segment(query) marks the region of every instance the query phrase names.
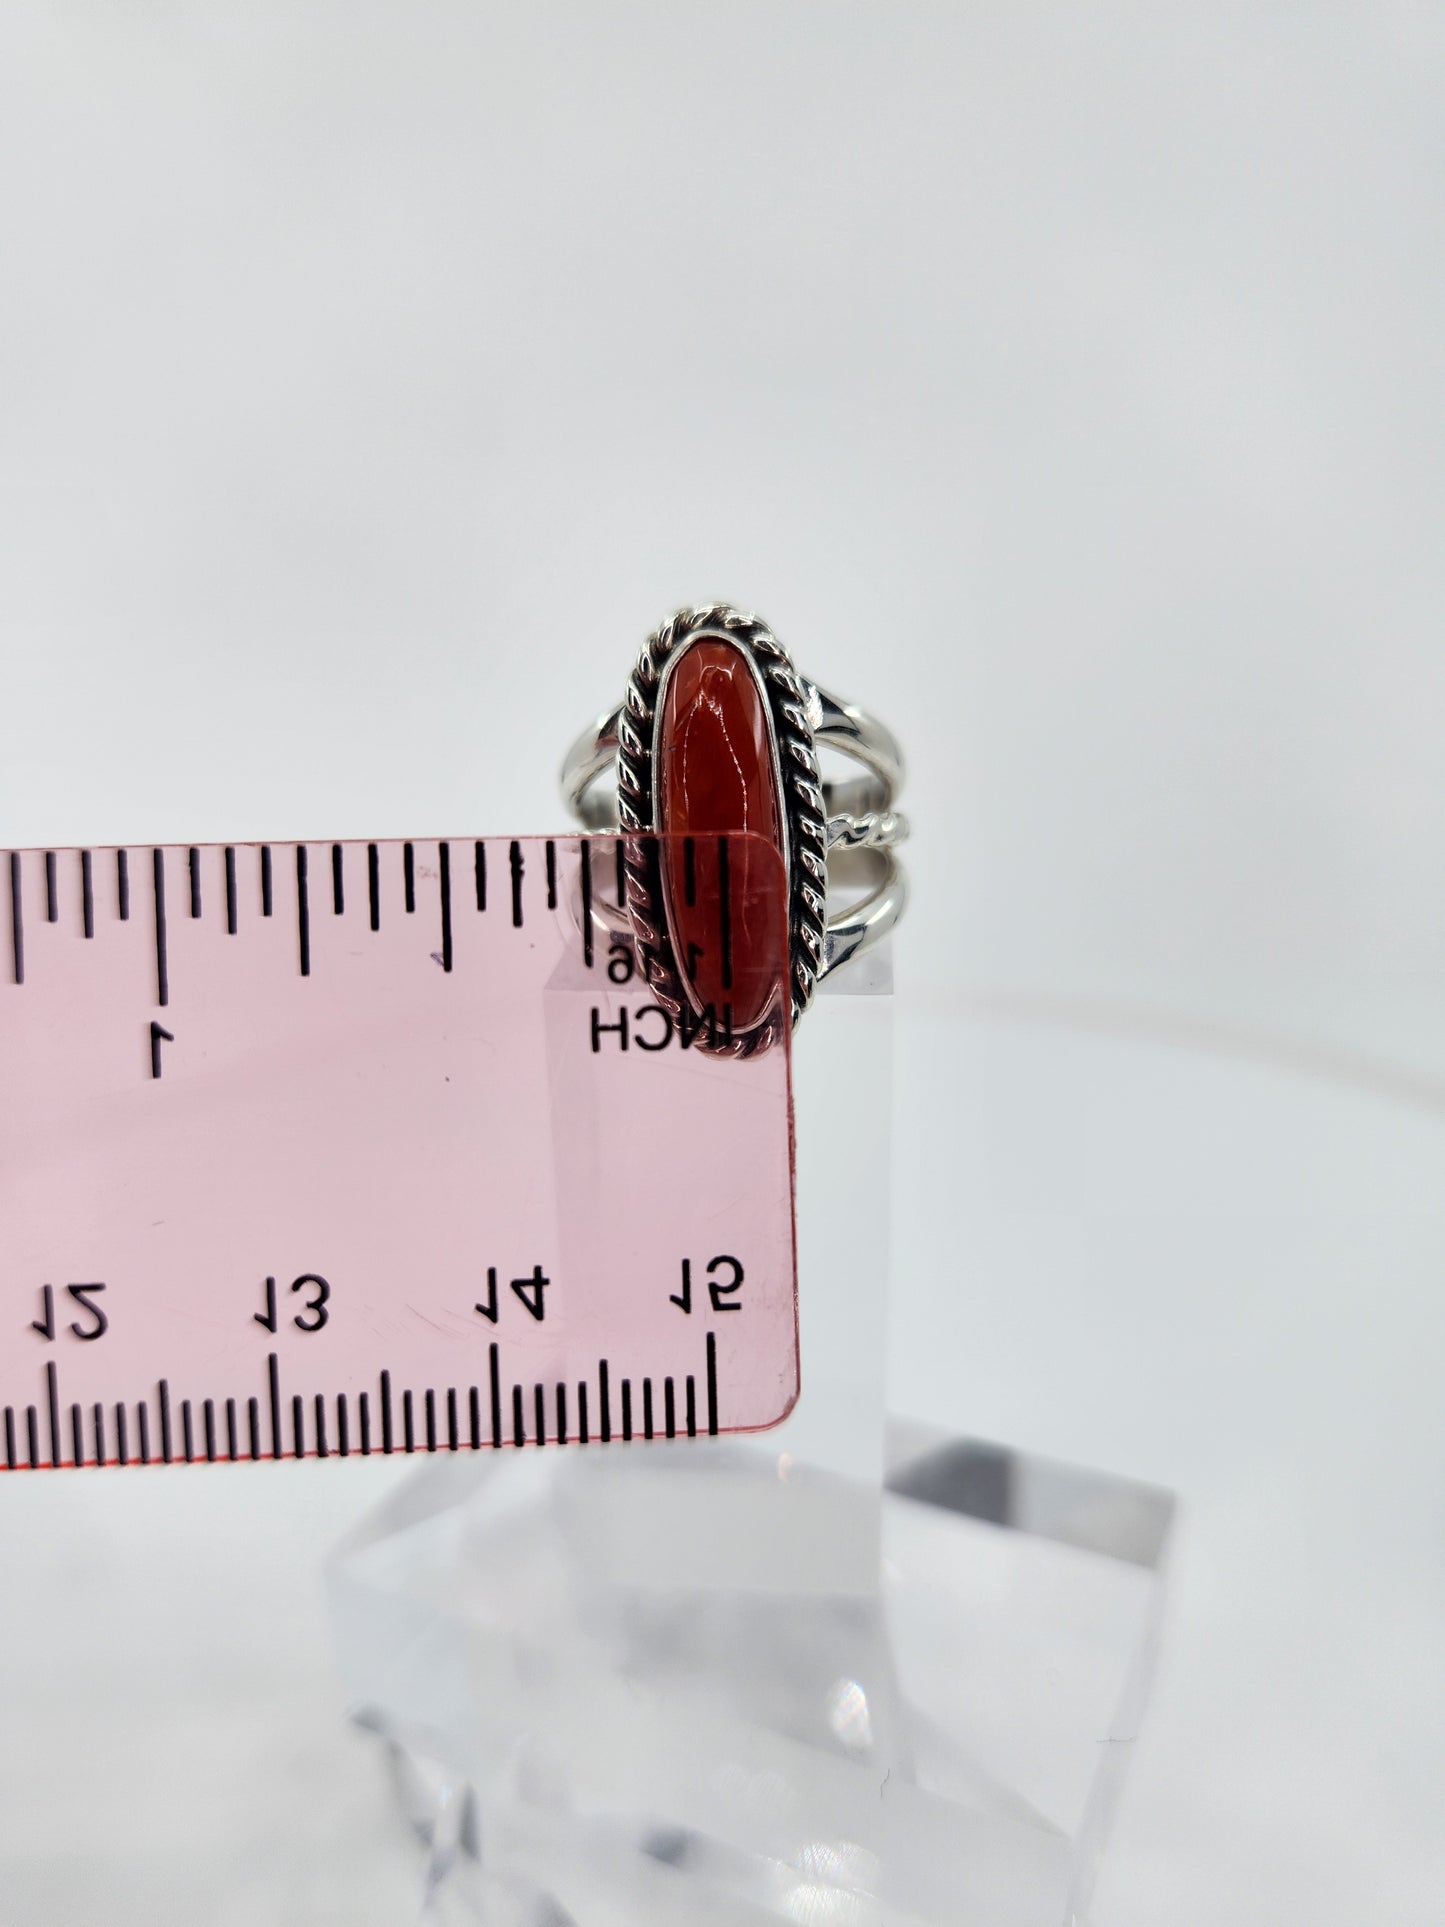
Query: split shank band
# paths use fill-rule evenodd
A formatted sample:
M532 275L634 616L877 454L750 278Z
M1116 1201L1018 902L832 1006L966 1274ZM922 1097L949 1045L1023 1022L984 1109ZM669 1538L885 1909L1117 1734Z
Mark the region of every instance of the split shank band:
M646 833L684 827L668 819L668 797L677 793L677 763L691 756L687 793L705 793L710 777L699 761L709 741L720 742L724 790L749 752L767 777L761 803L722 801L735 820L707 820L707 830L766 830L779 845L787 874L790 1017L796 1023L820 978L879 941L895 925L907 902L907 879L895 850L908 834L907 820L893 807L905 774L901 751L891 732L861 709L841 701L796 670L785 648L758 618L726 604L681 609L644 642L622 701L580 735L564 759L560 787L570 811L586 829ZM666 944L660 914L647 923L646 892L639 889L632 919ZM820 770L820 751L860 766L858 773L825 778ZM680 978L672 985L677 998L696 996Z

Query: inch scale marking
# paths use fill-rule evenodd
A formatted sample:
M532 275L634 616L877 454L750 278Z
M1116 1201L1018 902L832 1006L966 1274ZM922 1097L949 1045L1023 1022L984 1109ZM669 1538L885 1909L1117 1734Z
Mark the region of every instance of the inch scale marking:
M729 1012L704 1012L690 1030L656 1005L640 979L620 911L623 849L614 837L10 851L9 983L0 982L0 1469L227 1462L699 1437L774 1424L789 1411L798 1387L788 1050L736 1061L696 1046L727 1031ZM758 941L758 905L722 905L732 924ZM785 933L777 932L777 983L785 979Z

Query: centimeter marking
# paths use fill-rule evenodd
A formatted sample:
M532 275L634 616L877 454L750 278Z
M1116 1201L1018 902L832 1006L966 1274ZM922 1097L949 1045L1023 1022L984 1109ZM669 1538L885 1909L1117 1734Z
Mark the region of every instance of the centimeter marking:
M173 1401L167 1376L140 1399L67 1404L57 1362L45 1363L44 1404L0 1407L6 1469L208 1462L448 1451L481 1446L609 1443L719 1433L717 1332L705 1332L698 1372L614 1376L615 1359L599 1355L594 1375L566 1381L513 1380L503 1373L500 1344L489 1342L486 1382L397 1387L390 1369L380 1369L374 1388L349 1393L285 1387L278 1353L267 1354L264 1380L253 1395ZM201 849L188 846L177 885L190 920L220 917L227 935L236 936L244 915L243 854L255 860L254 904L263 919L276 914L276 877L272 845L223 845L220 893L206 890ZM11 974L15 987L26 985L25 855L40 858L46 922L60 921L64 887L56 852L9 853ZM83 939L94 940L98 912L129 923L133 896L130 851L114 851L114 890L97 895L95 851L82 849L76 879ZM168 930L168 864L183 853L157 845L148 854L155 1004L165 1009L173 988ZM311 977L312 874L307 843L295 846L296 957L300 976ZM455 949L452 846L441 840L437 848L440 922L438 962L450 973ZM585 968L596 967L594 837L580 840L581 950ZM513 928L525 929L530 891L521 841L507 844L507 906ZM394 846L366 844L366 914L371 932L382 928L381 852ZM347 914L346 845L329 845L330 909L337 918ZM471 862L476 913L488 913L488 845L476 839ZM559 906L556 842L548 839L539 888L549 914ZM416 844L401 844L404 915L416 914ZM725 971L730 966L731 941L726 838L719 838ZM170 1032L151 1022L151 1076L162 1076L161 1041L174 1042ZM615 839L615 902L627 902L623 841Z
M183 1398L173 1407L169 1382L162 1376L150 1396L106 1405L65 1404L56 1363L46 1363L46 1406L3 1407L4 1460L8 1470L210 1462L351 1455L353 1436L360 1456L496 1446L630 1442L638 1435L633 1387L639 1385L642 1438L699 1436L698 1386L695 1373L683 1376L680 1419L676 1375L661 1378L662 1422L657 1425L654 1376L619 1379L621 1428L613 1432L610 1360L598 1358L596 1382L600 1423L595 1435L589 1422L591 1383L577 1379L574 1424L570 1382L516 1381L503 1388L499 1344L490 1343L487 1384L395 1388L390 1370L380 1370L376 1386L379 1439L373 1427L372 1393L284 1392L277 1353L268 1354L265 1392L246 1399L244 1425L237 1397L228 1395L222 1406L223 1437L219 1433L215 1399L203 1399ZM702 1430L719 1435L716 1333L705 1335ZM133 1427L138 1450L128 1449Z

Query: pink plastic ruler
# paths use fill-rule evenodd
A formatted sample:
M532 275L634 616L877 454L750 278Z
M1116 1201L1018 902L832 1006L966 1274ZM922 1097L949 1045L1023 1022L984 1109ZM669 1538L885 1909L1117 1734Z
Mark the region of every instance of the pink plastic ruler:
M764 1427L786 1416L798 1387L789 1068L785 1044L739 1060L709 1048L713 1018L680 1021L653 1001L637 972L619 895L622 853L614 838L22 850L0 860L0 1076L0 1465L9 1469L383 1453L682 1437Z

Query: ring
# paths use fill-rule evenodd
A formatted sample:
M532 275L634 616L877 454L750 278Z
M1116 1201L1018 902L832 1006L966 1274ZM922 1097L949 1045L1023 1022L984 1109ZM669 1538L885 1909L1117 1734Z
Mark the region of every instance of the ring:
M726 604L681 609L647 638L636 660L623 701L580 735L564 760L560 786L569 809L586 829L620 831L624 838L627 920L658 1003L685 1025L726 1012L720 1047L740 1056L766 1046L781 1030L776 942L764 920L768 880L746 846L733 849L730 869L726 838L749 832L766 837L780 855L786 904L788 1023L797 1023L822 977L878 942L895 925L907 902L907 878L895 852L909 825L893 806L905 774L902 753L890 731L857 707L840 701L797 672L785 647L759 619ZM716 941L716 909L749 902L758 900L751 928ZM860 774L824 779L819 752L838 754L861 767ZM704 942L699 918L715 916Z

